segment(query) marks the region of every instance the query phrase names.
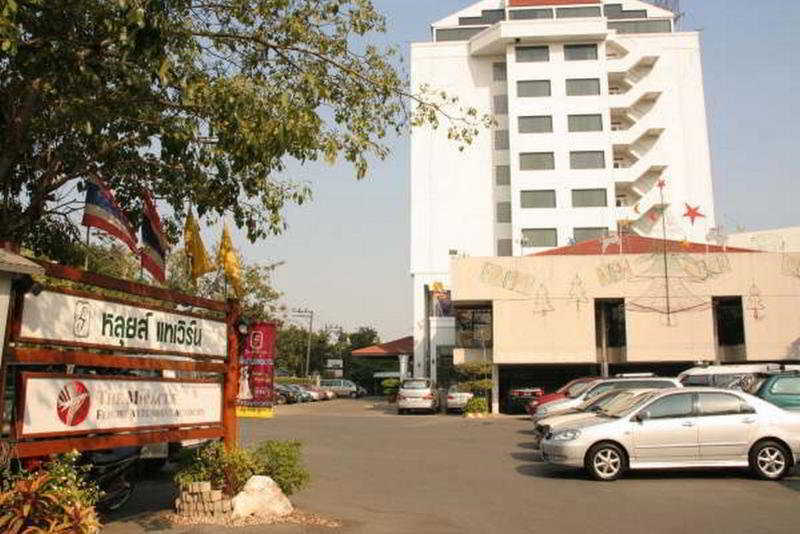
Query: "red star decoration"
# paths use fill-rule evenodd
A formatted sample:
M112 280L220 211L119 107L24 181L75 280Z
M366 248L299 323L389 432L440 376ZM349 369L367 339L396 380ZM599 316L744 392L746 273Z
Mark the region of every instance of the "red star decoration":
M691 207L689 204L685 204L686 208L686 212L682 217L687 217L691 219L691 224L694 225L696 218L705 218L704 214L700 213L700 206L695 207Z
M657 182L657 186L661 189L663 189L666 185L666 181L662 179Z

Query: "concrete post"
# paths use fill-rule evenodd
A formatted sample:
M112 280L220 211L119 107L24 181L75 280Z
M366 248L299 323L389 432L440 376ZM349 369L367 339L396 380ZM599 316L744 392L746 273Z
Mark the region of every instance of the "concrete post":
M496 414L500 412L499 407L499 366L495 364L492 367L492 396L491 403L490 412Z
M399 372L401 381L408 377L408 371L409 355L402 354L398 356L399 362Z

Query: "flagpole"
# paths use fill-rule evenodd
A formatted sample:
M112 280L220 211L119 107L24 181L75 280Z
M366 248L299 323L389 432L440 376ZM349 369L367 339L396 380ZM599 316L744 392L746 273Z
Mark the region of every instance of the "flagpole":
M665 291L667 319L667 325L671 326L670 307L670 293L668 267L667 244L666 219L666 210L664 210L664 198L663 187L659 187L662 213L662 231L663 253L663 258L665 273Z
M86 250L84 264L84 270L88 270L89 257L90 249L89 250L90 242L90 226L86 225L86 237L85 242Z

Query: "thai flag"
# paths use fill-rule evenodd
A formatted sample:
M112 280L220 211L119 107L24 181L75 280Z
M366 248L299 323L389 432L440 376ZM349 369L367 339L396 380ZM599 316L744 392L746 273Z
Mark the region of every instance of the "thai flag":
M120 240L128 246L134 254L138 254L135 230L117 203L112 192L101 180L86 180L86 193L84 215L82 221L83 226L99 228Z
M145 269L156 279L165 283L166 259L166 255L169 249L169 245L162 228L161 220L156 210L155 205L149 192L143 191L144 213L144 219L142 223L142 230L141 235L142 239L141 260L141 265Z

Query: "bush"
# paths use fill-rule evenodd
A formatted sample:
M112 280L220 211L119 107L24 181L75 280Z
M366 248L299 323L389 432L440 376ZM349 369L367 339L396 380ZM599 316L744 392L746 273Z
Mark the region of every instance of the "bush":
M258 466L258 474L269 476L278 484L286 495L291 495L307 486L310 481L310 474L303 464L301 451L302 445L300 441L283 441L269 440L257 447L254 453Z
M488 397L492 387L492 381L489 379L484 379L482 380L474 380L458 384L458 390L464 392L469 392L482 397Z
M94 484L84 481L84 472L90 468L77 466L78 452L67 455L62 455L47 463L40 471L35 473L21 472L12 479L4 481L4 491L0 492L0 509L4 512L0 519L0 530L6 534L31 533L59 533L92 534L99 531L100 525L94 506L101 494Z
M486 398L474 397L467 402L465 409L465 413L488 413L488 404Z
M492 375L492 363L484 361L469 361L455 366L456 372L465 380L470 381L485 378Z
M310 378L290 377L275 377L273 381L277 384L286 385L314 385L315 383L314 379Z
M232 497L241 491L249 478L255 475L270 476L287 496L308 485L311 476L302 464L301 451L302 444L298 441L266 441L254 449L238 448L228 451L221 442L213 442L196 449L185 450L179 458L177 471L174 478L176 484L182 485L194 482L209 481L214 489L220 489L228 496Z
M400 385L400 380L393 378L387 378L389 379L384 379L381 383L384 395L390 396L395 394L398 392Z

